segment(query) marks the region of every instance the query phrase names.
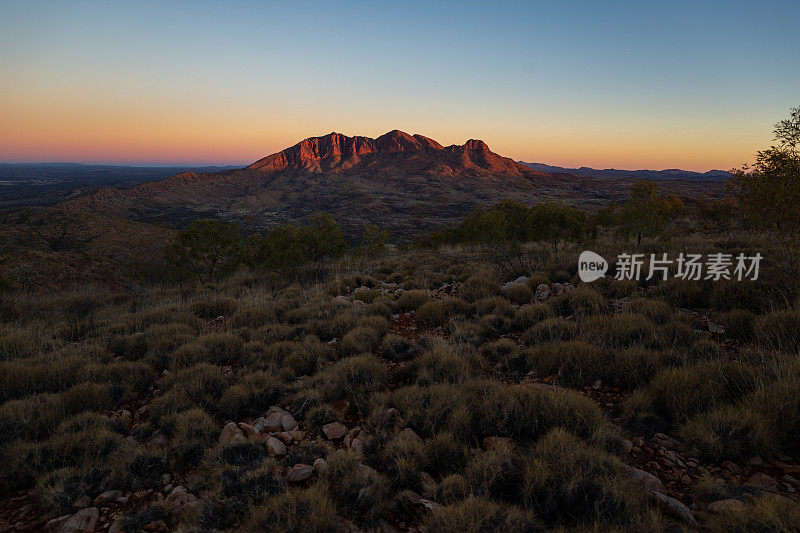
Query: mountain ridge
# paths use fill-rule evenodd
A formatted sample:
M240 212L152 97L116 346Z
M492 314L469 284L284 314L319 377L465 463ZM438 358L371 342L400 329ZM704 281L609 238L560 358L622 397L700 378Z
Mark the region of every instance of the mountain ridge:
M569 168L540 163L519 161L519 163L535 170L547 173L564 173L584 177L649 179L656 180L672 180L679 179L713 181L725 181L733 177L729 172L717 169L713 169L706 172L698 172L679 169L665 169L661 170L645 169L632 170L616 169L596 169L584 166L577 168Z

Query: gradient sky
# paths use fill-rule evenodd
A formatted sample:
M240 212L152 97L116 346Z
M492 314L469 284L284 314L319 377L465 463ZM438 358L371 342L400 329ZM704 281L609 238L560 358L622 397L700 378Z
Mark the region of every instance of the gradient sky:
M245 164L311 136L334 132L375 136L394 129L427 135L446 145L481 137L495 152L521 160L568 166L707 169L737 167L770 142L772 125L800 103L800 1L654 1L390 2L130 1L119 0L71 1L0 0L0 161L54 161L193 164Z

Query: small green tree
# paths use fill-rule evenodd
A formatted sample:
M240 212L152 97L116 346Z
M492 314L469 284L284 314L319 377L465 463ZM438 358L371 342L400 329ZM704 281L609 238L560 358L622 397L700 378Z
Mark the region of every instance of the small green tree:
M361 241L361 249L364 254L368 256L373 257L384 251L389 239L389 232L378 227L377 225L367 224L364 229L364 232Z
M336 223L332 215L325 213L314 213L309 217L307 225L303 227L301 232L308 259L315 261L321 260L327 258L334 258L340 256L347 248L348 244L343 232Z
M667 225L667 207L665 203L659 196L659 187L656 182L649 180L639 180L632 187L627 200L616 208L613 213L614 223L617 227L617 231L624 237L634 239L638 247L644 238L656 238L664 236Z
M781 121L775 125L774 133L776 144L765 150L757 152L755 164L751 167L746 166L741 169L732 171L734 177L730 184L738 198L741 208L750 221L764 228L778 230L778 234L791 235L795 238L800 225L800 106L791 110L789 118Z
M241 238L238 226L232 223L228 224L208 219L197 219L187 229L179 232L166 251L165 257L168 263L173 269L175 277L181 281L195 276L200 283L209 283L224 275L232 273L240 264L241 256L240 250Z
M588 229L587 218L584 212L556 202L545 202L534 205L530 210L527 220L527 228L526 232L528 239L549 242L555 251L561 242L579 242L585 237Z

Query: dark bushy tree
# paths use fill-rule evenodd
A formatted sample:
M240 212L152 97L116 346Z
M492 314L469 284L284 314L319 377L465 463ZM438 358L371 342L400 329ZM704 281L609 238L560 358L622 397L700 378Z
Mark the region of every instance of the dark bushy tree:
M238 226L232 223L228 224L208 219L196 220L185 230L179 232L174 241L168 248L166 252L166 260L172 267L178 279L185 280L191 277L195 277L202 283L208 283L233 272L240 265L240 258L241 238Z

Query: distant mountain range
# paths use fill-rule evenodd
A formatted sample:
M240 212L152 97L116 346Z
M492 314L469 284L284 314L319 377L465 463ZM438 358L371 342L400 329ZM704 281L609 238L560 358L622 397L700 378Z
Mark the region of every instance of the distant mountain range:
M529 163L521 162L520 163L540 172L560 174L569 174L582 177L645 179L654 180L692 180L715 181L726 181L733 176L727 172L720 170L713 170L703 173L676 169L654 170L645 170L594 169L589 167L567 168L533 162Z
M297 221L316 211L331 212L349 236L359 236L366 224L376 224L387 229L398 238L456 223L478 205L490 205L507 198L529 204L551 200L562 201L584 208L598 207L625 198L633 179L586 178L579 175L539 171L492 152L483 141L472 139L461 145L444 146L430 138L394 130L375 138L334 133L305 139L291 147L260 159L246 167L215 172L182 172L168 178L127 187L102 187L89 191L78 191L59 205L70 210L103 212L142 221L174 223L180 227L199 217L210 217L237 222L248 231L264 231L280 223ZM714 194L721 184L707 180L666 181L663 188L666 193L691 195Z

